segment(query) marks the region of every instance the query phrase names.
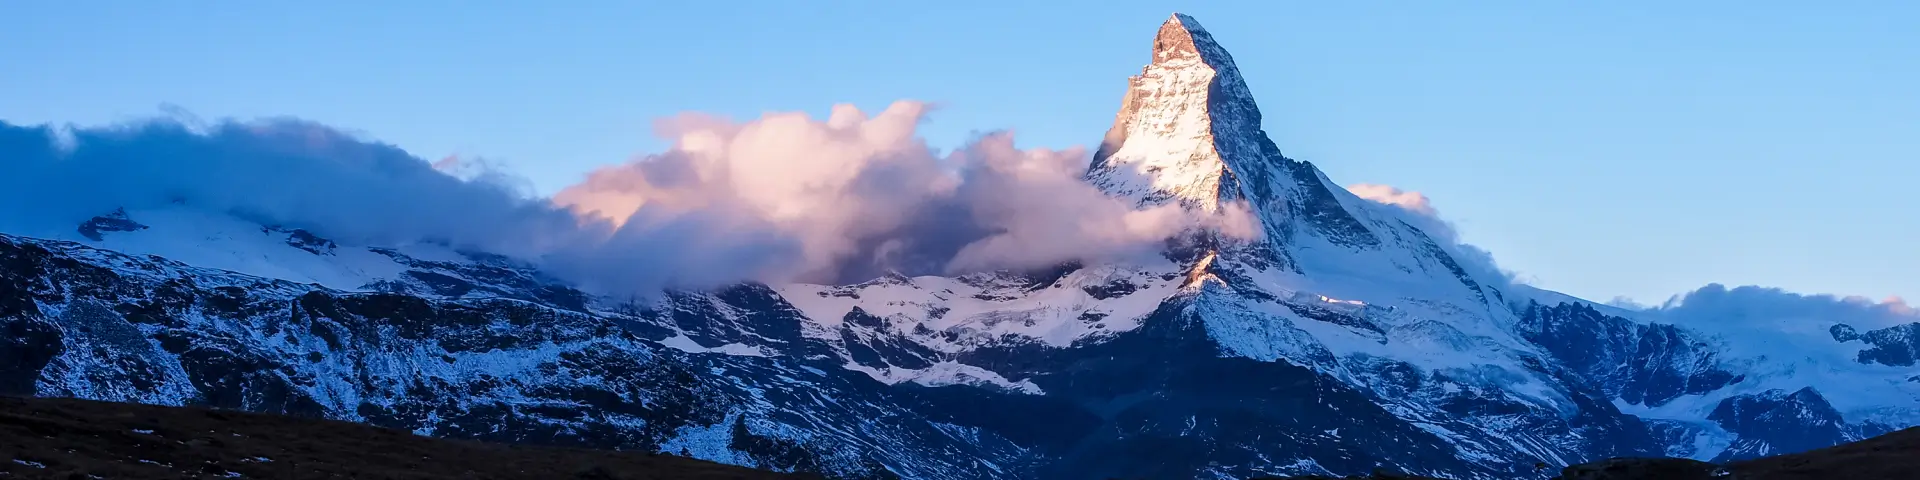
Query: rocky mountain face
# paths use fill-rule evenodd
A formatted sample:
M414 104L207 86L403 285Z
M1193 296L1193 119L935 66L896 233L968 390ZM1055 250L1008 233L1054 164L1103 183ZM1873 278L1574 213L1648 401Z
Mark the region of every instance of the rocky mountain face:
M666 452L729 463L850 478L1245 478L1265 474L1362 473L1381 468L1448 478L1544 478L1536 464L1567 465L1611 457L1671 454L1703 459L1737 459L1827 446L1920 422L1920 382L1913 369L1917 324L1866 330L1826 324L1787 343L1755 341L1517 285L1475 267L1401 210L1355 197L1308 163L1284 157L1260 128L1260 113L1231 57L1196 20L1176 14L1155 38L1152 62L1129 84L1119 116L1089 169L1088 182L1142 206L1177 204L1203 214L1247 214L1258 227L1252 236L1207 230L1170 240L1163 259L1131 265L1063 265L1042 271L920 277L888 276L853 285L744 284L708 291L669 291L643 298L607 298L584 293L509 258L430 245L353 246L316 234L183 209L115 212L46 238L0 236L0 393L218 407L357 421L444 437Z

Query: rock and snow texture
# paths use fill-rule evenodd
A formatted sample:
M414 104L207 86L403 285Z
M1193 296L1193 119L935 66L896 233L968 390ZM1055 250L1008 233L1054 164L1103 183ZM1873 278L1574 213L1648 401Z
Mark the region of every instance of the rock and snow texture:
M1313 165L1285 157L1260 127L1262 115L1229 53L1192 17L1176 14L1161 27L1153 45L1152 60L1129 84L1118 117L1095 156L1086 178L1108 193L1146 205L1176 203L1204 212L1227 214L1249 208L1270 248L1264 258L1284 271L1303 273L1322 283L1355 281L1364 285L1324 286L1315 288L1333 296L1353 296L1355 290L1387 283L1390 288L1442 289L1420 295L1470 296L1478 303L1497 308L1502 303L1499 291L1448 253L1446 246L1381 206L1362 199L1331 182Z
M1217 211L1237 195L1237 187L1214 142L1211 88L1217 83L1230 86L1240 81L1230 58L1191 17L1177 15L1162 26L1154 41L1153 60L1140 75L1131 78L1116 120L1095 157L1088 179L1095 185L1115 196L1132 199L1141 207L1175 202L1207 211Z
M1284 157L1260 128L1260 114L1231 57L1194 18L1176 14L1159 29L1149 65L1130 82L1120 113L1086 174L1088 183L1140 206L1176 205L1200 214L1249 216L1260 234L1236 237L1203 230L1172 239L1159 260L946 277L889 275L853 285L752 284L624 298L590 296L509 258L433 245L357 245L190 207L109 212L68 230L0 234L0 392L211 406L362 421L436 436L651 450L783 470L819 471L846 478L1245 478L1261 474L1364 473L1379 467L1460 478L1514 478L1537 474L1535 462L1562 465L1607 457L1666 454L1728 460L1814 448L1920 423L1920 318L1898 325L1842 325L1818 317L1741 324L1685 323L1516 285L1476 265L1396 207L1360 199L1309 164Z

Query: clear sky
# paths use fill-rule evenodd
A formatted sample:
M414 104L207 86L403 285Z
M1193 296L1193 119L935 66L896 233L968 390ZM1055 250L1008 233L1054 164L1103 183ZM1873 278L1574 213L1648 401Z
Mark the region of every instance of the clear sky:
M955 146L975 131L1013 129L1024 146L1063 147L1096 143L1118 107L1126 76L1139 72L1157 25L1175 9L1196 16L1234 54L1265 114L1265 128L1288 155L1314 162L1341 183L1381 183L1421 192L1474 243L1536 284L1602 301L1623 294L1648 303L1712 282L1777 286L1800 292L1920 297L1920 32L1920 3L1895 1L1487 2L1141 2L1137 1L967 2L792 1L702 2L463 2L447 1L220 2L100 0L85 2L10 2L0 9L0 121L92 125L158 114L173 104L204 118L296 116L363 133L431 159L454 155L499 160L549 194L578 180L588 169L666 147L650 134L652 120L686 110L750 118L764 111L824 111L846 101L874 110L897 98L943 103L925 130L934 145Z

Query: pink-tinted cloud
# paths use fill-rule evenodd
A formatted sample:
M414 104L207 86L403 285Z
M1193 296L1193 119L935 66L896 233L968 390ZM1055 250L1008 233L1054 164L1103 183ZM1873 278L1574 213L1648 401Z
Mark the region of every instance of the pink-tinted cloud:
M890 271L913 273L952 273L981 270L1039 268L1069 260L1096 261L1156 253L1161 241L1183 229L1205 224L1251 230L1251 222L1239 217L1196 219L1176 207L1137 210L1082 181L1088 153L1083 150L1019 149L1009 132L986 134L944 156L928 147L915 131L930 109L926 104L902 100L871 116L850 105L836 106L824 121L799 113L773 113L744 123L686 114L656 124L656 131L674 141L667 151L594 171L584 182L559 192L553 201L585 216L600 219L620 227L609 248L629 248L625 242L674 243L667 235L692 235L718 244L683 243L685 249L718 249L727 253L713 257L750 260L721 262L716 268L762 280L859 281ZM725 238L780 239L773 243L729 244ZM785 254L766 254L763 248L781 248Z
M430 241L525 258L593 289L642 292L668 286L702 287L740 281L861 281L891 271L918 274L1049 267L1064 261L1098 262L1156 253L1164 238L1195 225L1251 231L1245 215L1196 219L1175 208L1136 210L1080 181L1089 155L1083 150L1018 149L1010 132L983 135L947 154L931 149L916 132L930 106L903 100L873 114L842 104L823 120L800 113L773 113L744 122L690 113L656 122L655 132L673 141L670 149L600 169L550 199L533 196L523 182L479 158L447 157L433 162L314 123L290 120L204 124L165 119L114 127L72 130L0 125L0 200L48 207L0 212L0 227L32 224L35 229L59 229L107 211L182 204L310 230L342 241L370 244Z
M1437 217L1437 212L1433 209L1429 200L1425 195L1418 192L1402 190L1393 186L1374 184L1354 184L1346 187L1349 191L1362 198L1379 203L1397 206L1418 214Z
M1920 314L1916 309L1903 298L1899 296L1888 296L1881 302L1881 306L1891 312L1902 315L1913 315Z
M1516 274L1499 267L1490 252L1462 241L1458 232L1452 223L1443 218L1426 195L1416 191L1410 191L1387 185L1361 183L1347 186L1348 191L1361 198L1378 204L1431 237L1457 261L1484 282L1493 282L1498 289L1501 284L1521 283Z
M1900 297L1890 297L1877 302L1869 297L1793 293L1777 288L1754 286L1727 287L1720 284L1710 284L1697 290L1673 297L1664 304L1650 311L1677 322L1701 322L1728 325L1740 325L1748 323L1765 326L1779 321L1810 322L1821 327L1844 323L1863 329L1876 329L1920 321L1920 314Z

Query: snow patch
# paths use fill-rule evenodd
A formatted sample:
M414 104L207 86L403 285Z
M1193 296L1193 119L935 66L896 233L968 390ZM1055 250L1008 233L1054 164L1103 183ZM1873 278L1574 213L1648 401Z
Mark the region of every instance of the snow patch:
M764 357L769 356L764 350L759 347L737 343L730 343L711 348L702 346L689 337L681 333L658 342L662 345L689 353L718 353L727 355L738 356Z
M885 368L879 369L851 363L847 364L845 368L865 373L876 380L890 385L905 382L911 382L927 386L970 385L976 386L989 385L1012 391L1034 395L1045 394L1038 386L1027 380L1016 382L1010 381L999 374L979 367L950 361L944 361L923 369Z

